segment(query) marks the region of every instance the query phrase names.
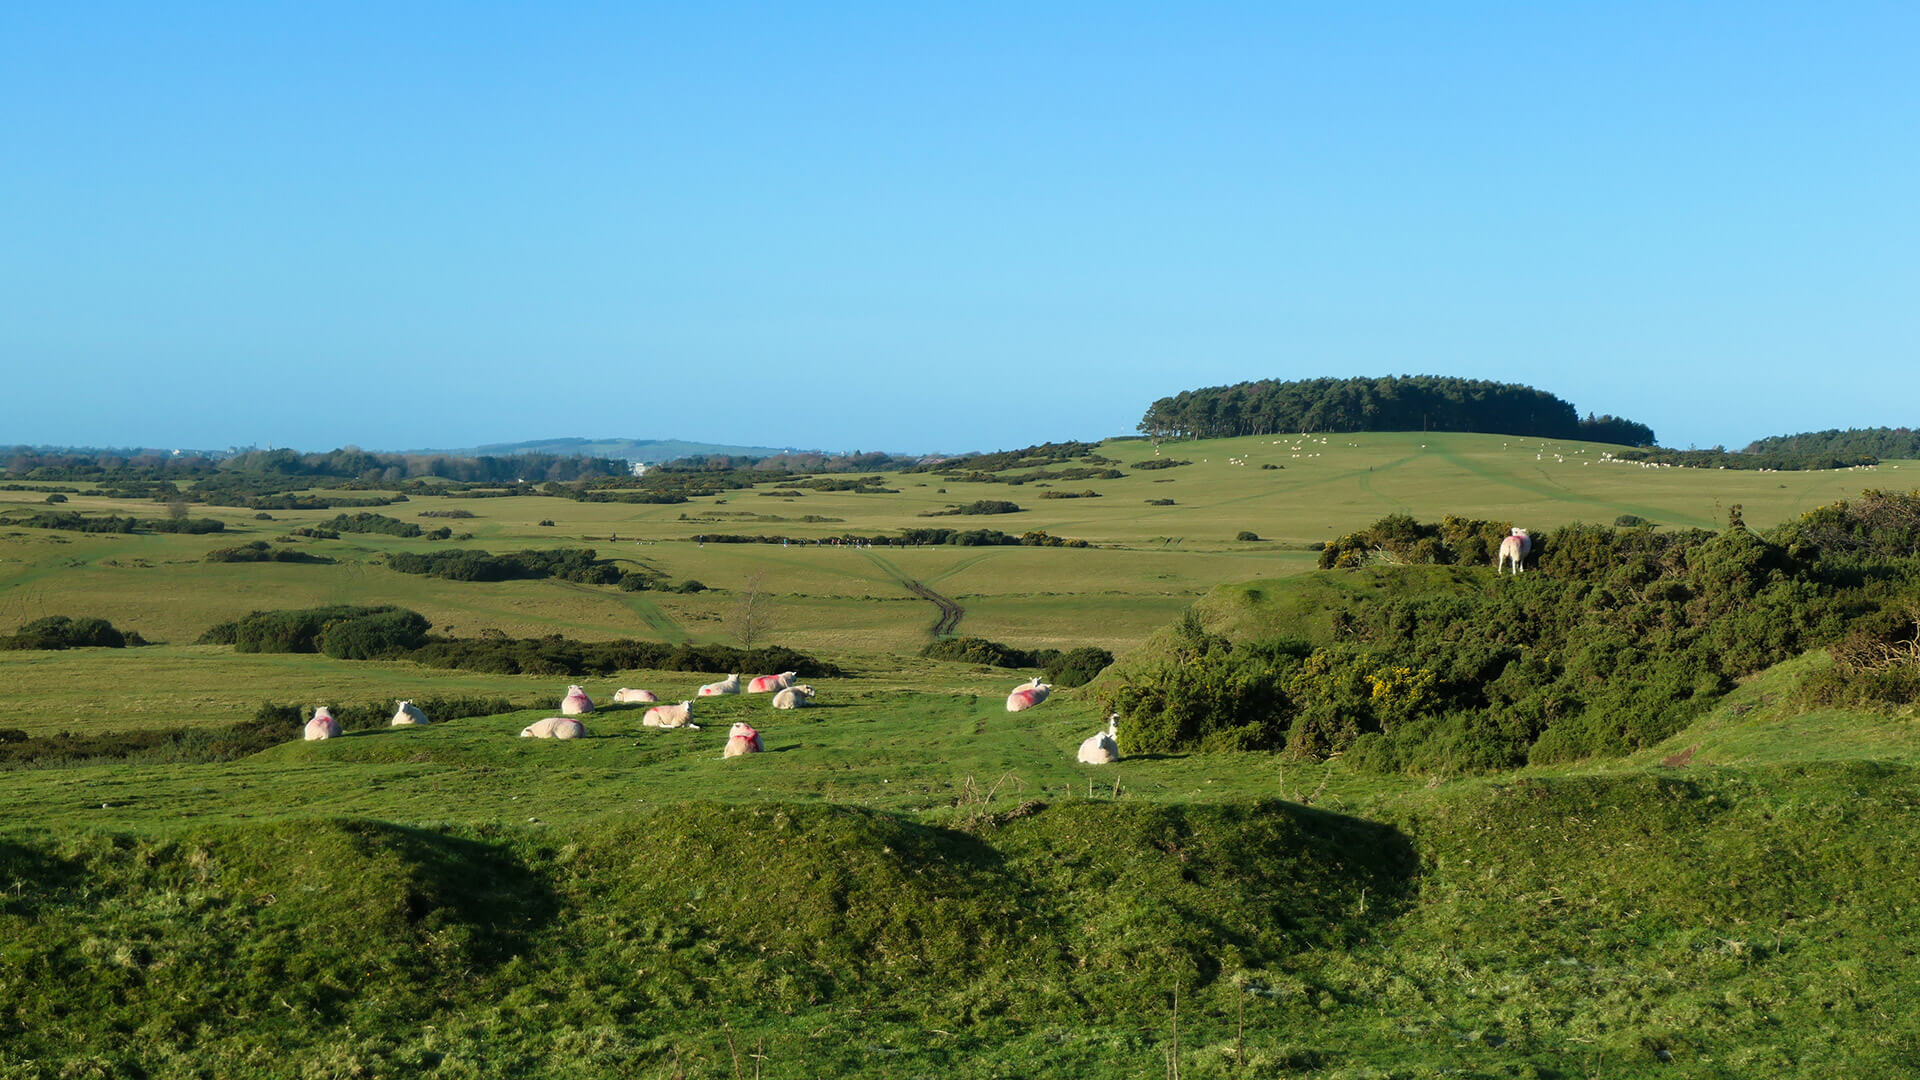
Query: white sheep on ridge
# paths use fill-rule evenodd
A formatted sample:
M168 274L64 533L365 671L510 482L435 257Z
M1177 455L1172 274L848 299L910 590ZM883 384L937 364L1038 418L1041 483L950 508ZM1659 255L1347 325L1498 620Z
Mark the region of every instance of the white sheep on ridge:
M304 728L304 740L311 741L342 737L343 732L340 724L331 714L328 707L319 707Z
M425 726L430 722L422 710L412 704L411 700L401 700L391 721L390 726Z
M740 675L736 673L729 675L726 679L703 685L697 691L697 697L730 695L739 694L741 689Z

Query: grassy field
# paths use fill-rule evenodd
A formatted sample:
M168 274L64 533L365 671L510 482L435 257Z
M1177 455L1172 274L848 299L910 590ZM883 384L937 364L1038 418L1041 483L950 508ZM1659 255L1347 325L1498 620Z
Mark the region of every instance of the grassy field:
M1042 488L889 477L899 494L732 495L667 506L415 498L384 513L466 508L463 543L363 537L301 543L332 564L211 564L204 552L330 518L331 512L208 511L230 523L224 535L128 537L0 529L0 630L43 614L98 615L164 643L124 650L0 653L0 726L37 737L151 729L218 730L270 700L310 707L446 695L501 696L530 707L213 760L167 749L125 762L0 771L0 1076L1163 1077L1854 1077L1920 1073L1911 856L1920 841L1920 715L1798 708L1795 688L1829 660L1809 654L1748 679L1682 733L1633 757L1483 776L1386 776L1260 754L1176 754L1082 767L1072 752L1102 721L1094 686L1009 715L1004 694L1027 673L917 658L936 610L903 587L915 580L966 607L960 630L1024 646L1135 648L1192 604L1217 631L1324 633L1317 619L1361 578L1313 574L1309 545L1396 512L1482 516L1538 527L1632 513L1672 526L1719 526L1735 502L1755 527L1901 479L1913 463L1835 474L1701 472L1600 463L1598 447L1412 434L1164 445L1191 465L1059 486L1102 498L1043 501ZM399 603L446 631L725 642L728 607L754 572L778 584L779 641L843 664L812 709L774 713L763 696L697 701L698 732L644 729L638 707L603 708L573 744L515 738L574 682L192 645L206 626L251 610L335 603ZM402 575L380 564L386 553L460 546L500 550L584 544L715 591L688 595L551 582L465 583ZM1094 548L837 548L698 544L701 532L868 533L928 523L1087 538ZM639 671L580 681L602 703L622 684L678 700L718 673ZM1020 503L1014 516L925 519L920 511L995 497ZM721 760L728 724L758 726L766 754ZM1154 456L1151 444L1125 440L1102 451L1125 462Z
M333 564L214 564L203 561L207 550L276 537L334 516L334 511L275 511L267 522L244 510L195 509L228 523L223 534L110 536L0 528L0 627L48 614L98 614L172 644L189 643L211 624L256 610L350 602L399 604L422 612L442 631L466 636L490 627L510 633L712 641L725 639L724 615L744 581L759 572L780 599L780 640L803 650L869 655L911 652L923 644L938 612L903 589L902 580L917 580L966 607L961 632L1033 647L1131 647L1214 585L1304 571L1315 565L1309 545L1355 531L1392 512L1485 517L1536 528L1633 514L1673 527L1721 527L1734 503L1757 529L1874 486L1899 487L1902 468L1920 478L1915 462L1836 472L1770 473L1647 468L1603 461L1600 444L1530 442L1497 436L1389 433L1305 439L1251 438L1168 444L1156 452L1192 464L1144 472L1123 467L1156 456L1154 445L1135 439L1104 444L1100 452L1123 463L1122 479L1012 485L944 481L931 474L881 474L893 494L818 492L776 497L779 485L668 505L585 503L556 498L456 499L421 497L385 509L390 516L472 533L473 540L434 542L355 534L297 545ZM606 557L714 587L708 594L628 593L551 581L484 586L398 574L378 564L384 553L450 547L494 550L590 545ZM699 544L700 534L863 535L927 525L1029 531L1087 540L1094 548L875 548ZM921 513L985 499L1010 499L1023 508L1013 515L924 518ZM155 503L82 498L71 506L153 516ZM44 508L37 493L0 491L0 510ZM1100 498L1044 499L1050 490L1097 491ZM421 512L471 511L473 519L421 519ZM1261 541L1234 540L1244 530Z

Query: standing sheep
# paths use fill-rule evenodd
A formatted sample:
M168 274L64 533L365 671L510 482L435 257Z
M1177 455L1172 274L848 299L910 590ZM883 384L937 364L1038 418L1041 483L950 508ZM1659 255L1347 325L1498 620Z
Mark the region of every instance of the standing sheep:
M1501 540L1496 559L1496 573L1502 572L1510 561L1514 575L1523 572L1523 563L1530 552L1531 542L1527 529L1513 528L1509 536Z

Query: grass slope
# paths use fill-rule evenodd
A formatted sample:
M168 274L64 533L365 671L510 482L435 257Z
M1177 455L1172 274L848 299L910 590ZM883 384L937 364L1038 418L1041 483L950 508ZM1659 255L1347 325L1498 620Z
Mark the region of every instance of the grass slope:
M1693 1077L1913 1075L1920 1067L1909 860L1920 837L1920 749L1910 715L1798 710L1795 688L1826 660L1807 656L1755 676L1668 743L1630 759L1474 778L1390 778L1254 755L1171 755L1080 767L1071 752L1101 721L1092 690L1063 692L1032 713L1006 714L1003 695L1025 674L915 659L936 612L900 585L916 579L967 608L961 631L1033 645L1137 646L1193 601L1217 633L1325 635L1343 597L1387 585L1373 572L1306 576L1307 545L1396 511L1497 517L1542 527L1633 512L1670 525L1719 524L1734 501L1756 527L1902 475L1706 473L1597 464L1595 447L1526 445L1499 437L1377 435L1319 440L1231 440L1161 448L1194 464L1064 485L1101 499L1040 500L1041 489L890 476L900 495L734 493L682 506L418 498L388 510L469 509L470 546L501 550L587 543L629 562L720 587L710 594L628 593L556 582L459 583L392 573L380 558L436 545L379 536L299 543L334 564L209 565L203 553L332 515L221 511L231 535L102 537L0 528L0 629L41 614L100 615L168 644L136 649L0 654L0 726L45 733L216 726L249 716L262 699L333 705L438 694L556 697L566 681L231 652L187 643L210 623L258 608L389 602L422 610L443 629L722 641L732 591L758 570L780 584L781 642L830 655L853 675L819 682L821 707L775 714L762 697L698 701L699 733L643 729L638 708L602 709L576 744L515 738L543 709L277 745L247 758L19 769L1 775L0 958L0 1077L111 1076L1150 1076L1240 1076ZM1028 508L991 524L1092 539L1095 549L857 549L699 545L700 532L865 533L923 523L923 509L1007 497ZM622 672L587 689L643 684L674 701L716 673ZM768 754L721 761L725 727L743 719L761 729ZM1104 447L1123 462L1154 456L1150 443Z

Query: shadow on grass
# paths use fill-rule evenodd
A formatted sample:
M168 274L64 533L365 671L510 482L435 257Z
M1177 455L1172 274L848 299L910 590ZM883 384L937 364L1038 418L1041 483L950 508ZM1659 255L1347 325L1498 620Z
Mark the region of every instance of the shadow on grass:
M456 923L469 929L464 952L475 966L491 968L527 950L529 937L557 917L561 900L548 882L504 846L433 830L372 821L357 821L342 824L366 849L393 851L407 867L404 913L408 924L435 934Z
M0 914L26 916L34 915L44 906L59 900L82 882L85 872L81 864L12 840L0 840Z

